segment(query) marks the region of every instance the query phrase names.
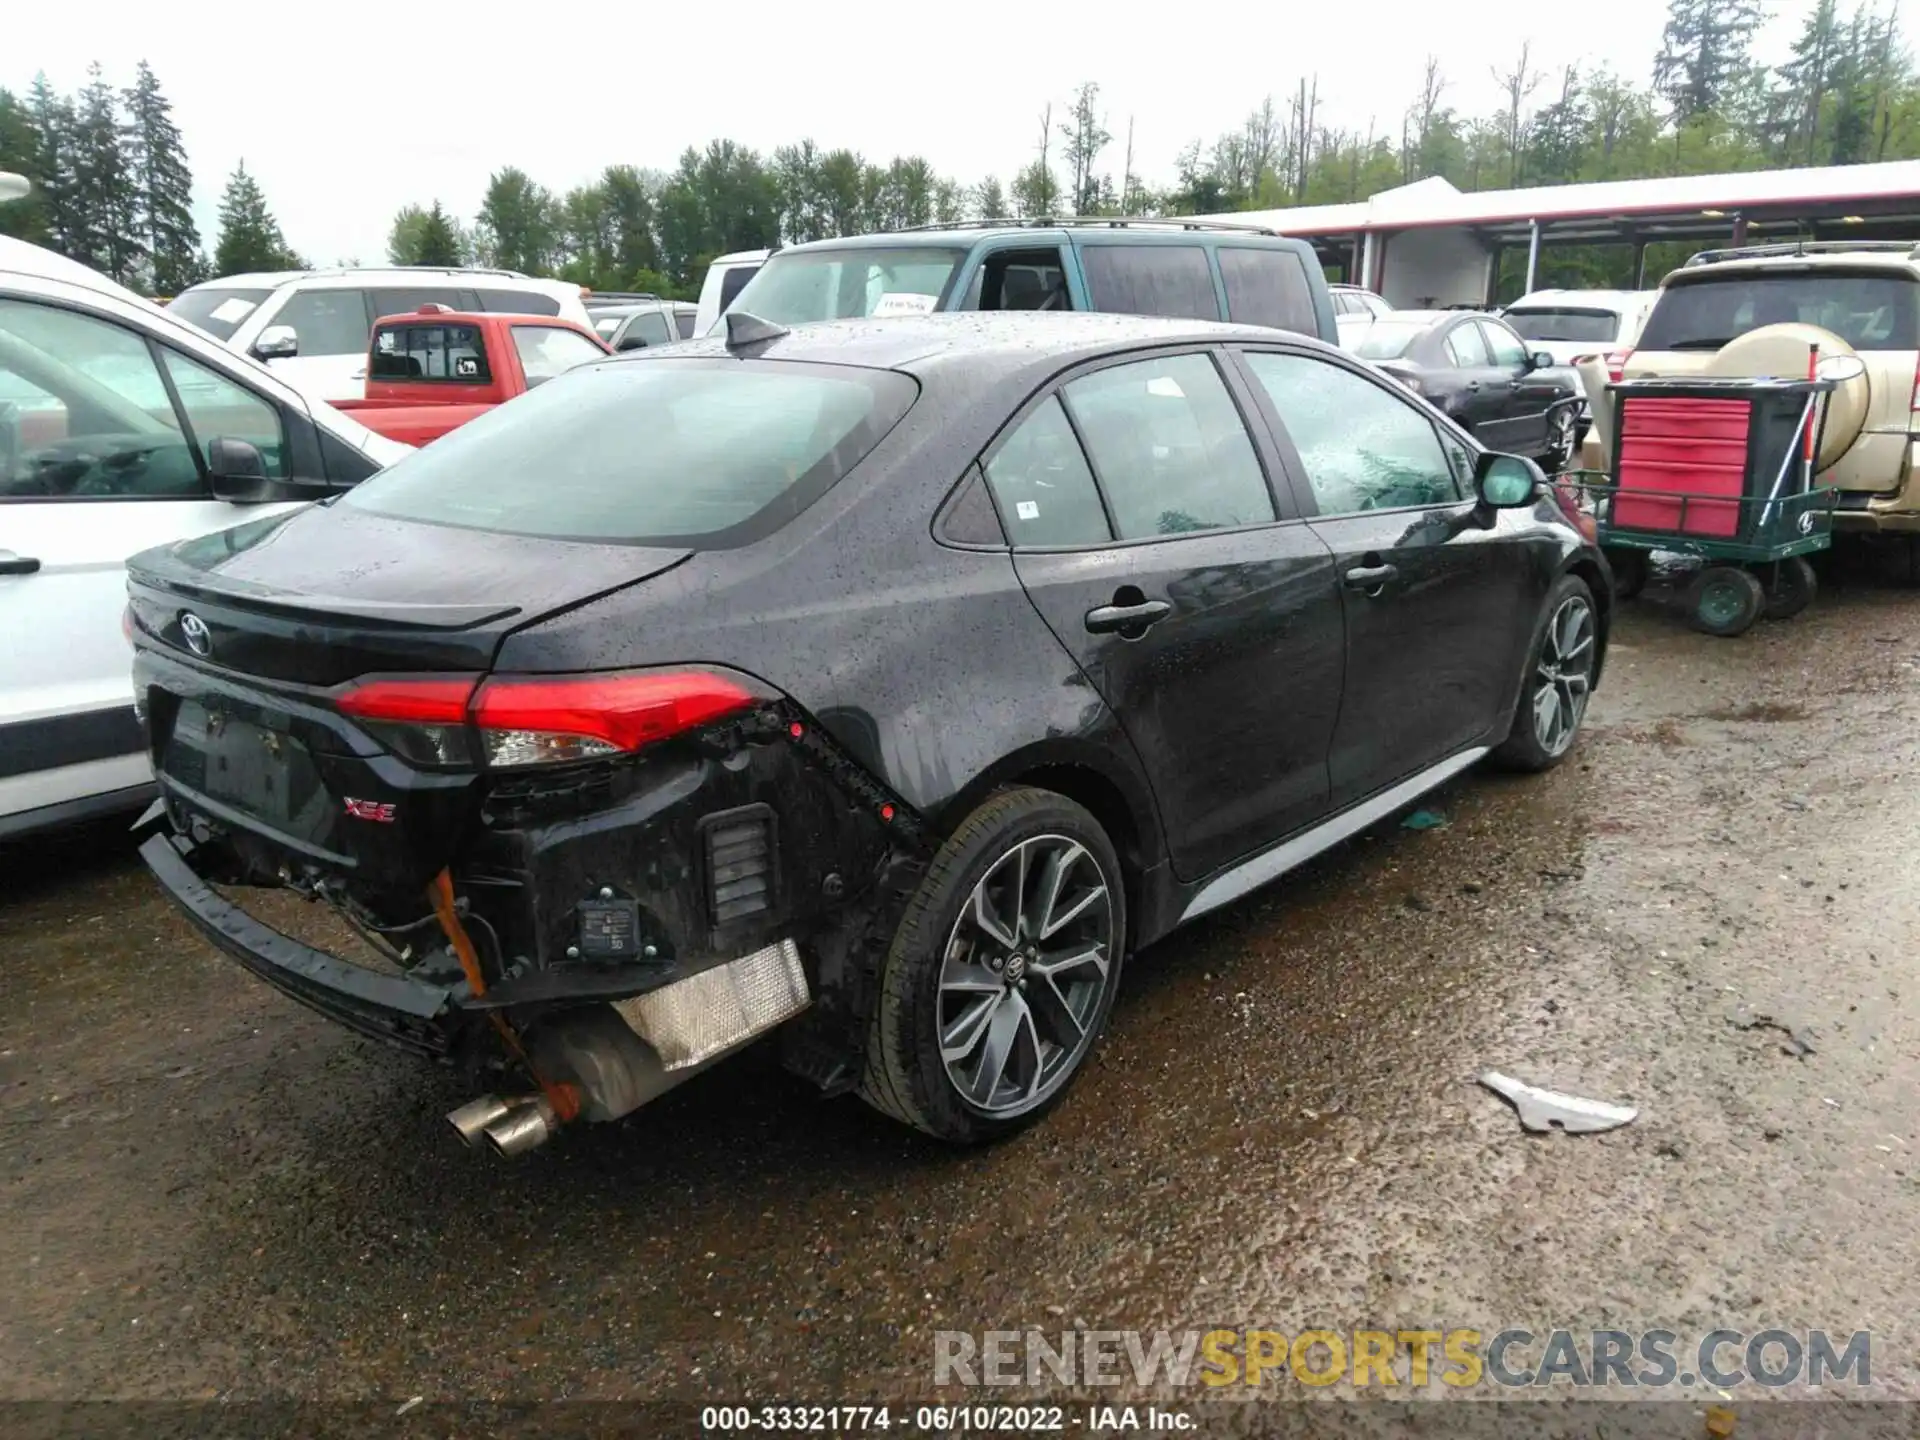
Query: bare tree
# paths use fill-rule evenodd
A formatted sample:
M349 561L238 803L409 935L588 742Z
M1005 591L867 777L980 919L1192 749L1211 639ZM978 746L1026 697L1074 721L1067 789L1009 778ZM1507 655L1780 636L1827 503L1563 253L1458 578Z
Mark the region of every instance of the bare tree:
M1071 197L1076 213L1091 213L1098 209L1100 185L1094 174L1094 166L1101 151L1112 138L1096 108L1099 88L1094 82L1082 83L1075 97L1070 116L1061 128L1066 159L1071 171Z
M1274 172L1288 138L1283 133L1275 112L1273 100L1269 93L1244 122L1237 153L1242 167L1239 186L1249 200L1256 199L1264 179Z
M1490 67L1490 72L1505 92L1507 104L1499 120L1504 132L1503 136L1508 165L1508 186L1518 185L1523 136L1526 124L1525 104L1537 88L1541 78L1538 72L1530 68L1530 41L1523 41L1513 70L1504 74Z
M1304 77L1299 83L1298 95L1294 106L1292 127L1294 136L1292 186L1296 203L1304 199L1313 149L1317 108L1317 74L1312 79L1310 90L1309 83Z
M1138 186L1132 165L1134 130L1134 117L1129 115L1119 208L1122 214L1133 214Z

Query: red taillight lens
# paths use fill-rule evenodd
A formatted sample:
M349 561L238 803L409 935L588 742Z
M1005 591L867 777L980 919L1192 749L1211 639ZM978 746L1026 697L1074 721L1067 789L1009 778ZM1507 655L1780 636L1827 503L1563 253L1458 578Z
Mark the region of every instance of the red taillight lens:
M1612 383L1620 383L1624 377L1624 369L1633 352L1631 348L1610 352L1604 357L1609 373L1609 378Z
M1911 411L1920 412L1920 361L1916 361L1914 388L1910 407Z
M498 766L554 763L634 751L647 744L681 733L752 705L758 697L738 681L706 671L670 671L564 677L512 676L487 679L474 699L471 713L484 738L489 763Z
M708 671L676 670L561 676L371 677L348 687L334 697L338 710L358 720L404 757L426 764L472 764L472 736L478 735L481 759L494 768L559 763L627 753L748 707L764 698L739 680Z

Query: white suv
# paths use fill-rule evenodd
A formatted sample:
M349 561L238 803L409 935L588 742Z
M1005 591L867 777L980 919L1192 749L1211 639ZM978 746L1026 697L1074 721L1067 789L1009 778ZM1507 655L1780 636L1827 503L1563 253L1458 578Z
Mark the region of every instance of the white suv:
M528 277L512 270L398 268L240 274L192 287L173 299L166 308L235 350L263 361L309 396L329 401L362 398L371 325L382 316L415 312L424 304L437 303L464 312L487 311L561 316L592 329L579 285Z
M0 839L132 806L151 790L148 760L132 706L131 652L123 632L126 557L152 546L214 532L350 485L410 451L321 404L312 404L260 365L227 350L197 329L83 266L18 240L0 238Z

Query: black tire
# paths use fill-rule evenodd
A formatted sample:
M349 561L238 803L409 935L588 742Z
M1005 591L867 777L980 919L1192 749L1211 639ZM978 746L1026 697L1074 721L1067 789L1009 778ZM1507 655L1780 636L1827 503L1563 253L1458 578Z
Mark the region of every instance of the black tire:
M1804 557L1792 556L1773 565L1762 565L1759 576L1765 596L1764 615L1768 620L1785 620L1797 615L1811 604L1818 592L1818 580L1813 565Z
M874 1108L935 1137L959 1144L987 1143L1032 1125L1062 1099L1084 1066L1107 1021L1120 978L1127 924L1124 876L1114 847L1099 823L1080 805L1054 792L1033 788L997 791L964 820L937 853L902 918L889 951L871 1025L860 1095ZM1082 1039L1070 1054L1063 1048L1060 1072L1032 1102L987 1107L962 1094L941 1051L943 970L965 915L971 914L975 890L1024 844L1038 846L1063 839L1083 848L1107 890L1109 940L1103 986L1087 998ZM1038 1059L1041 1005L1033 1006L1034 1055ZM998 973L1003 980L1015 969L1009 959ZM1051 985L1036 969L1027 980ZM983 1045L990 1026L979 1026Z
M1687 604L1692 624L1704 633L1732 638L1744 633L1764 611L1766 599L1760 580L1749 571L1732 565L1707 566L1694 578L1687 592Z
M1644 549L1622 546L1610 546L1603 550L1613 574L1616 597L1621 600L1632 600L1643 591L1649 579L1651 566L1651 553Z
M1579 439L1575 414L1571 407L1563 407L1549 415L1545 450L1538 460L1542 468L1550 477L1567 469L1578 452Z
M1576 575L1563 575L1550 592L1529 649L1518 702L1508 737L1492 753L1493 762L1503 768L1528 773L1543 772L1559 764L1573 749L1584 717L1598 655L1598 610L1590 587ZM1548 681L1545 672L1568 673L1572 663L1561 664L1562 649L1575 650L1575 660L1584 655L1584 682L1575 705L1572 682L1562 685ZM1584 607L1586 643L1582 651L1558 634L1569 606ZM1568 705L1572 723L1564 734L1550 728L1552 723L1539 700L1542 690L1553 688L1557 704Z

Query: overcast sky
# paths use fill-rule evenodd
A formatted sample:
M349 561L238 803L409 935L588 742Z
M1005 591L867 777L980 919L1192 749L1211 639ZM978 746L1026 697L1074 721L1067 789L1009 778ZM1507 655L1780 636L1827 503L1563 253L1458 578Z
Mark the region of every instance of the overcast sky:
M967 185L990 173L1004 181L1034 154L1040 110L1052 99L1057 118L1080 81L1097 81L1115 142L1100 168L1119 172L1129 115L1134 119L1136 169L1153 183L1170 178L1177 152L1234 126L1270 91L1282 102L1304 72L1318 75L1323 123L1396 135L1431 51L1450 80L1446 102L1469 114L1497 107L1493 68L1509 69L1523 39L1544 75L1572 62L1646 78L1664 25L1665 0L1450 7L1412 0L1321 6L1298 0L1219 0L1205 5L990 6L756 3L666 9L581 0L559 7L327 5L293 11L228 3L17 0L0 26L0 85L22 92L41 68L62 91L78 88L95 59L118 86L147 58L173 103L196 179L196 211L210 250L219 188L241 158L260 181L292 247L316 262L383 262L388 223L401 205L437 199L470 220L492 169L516 164L556 191L589 180L610 162L670 170L685 147L724 135L764 151L810 135L822 148L850 147L875 160L916 152ZM1758 54L1778 60L1813 0L1774 0Z

